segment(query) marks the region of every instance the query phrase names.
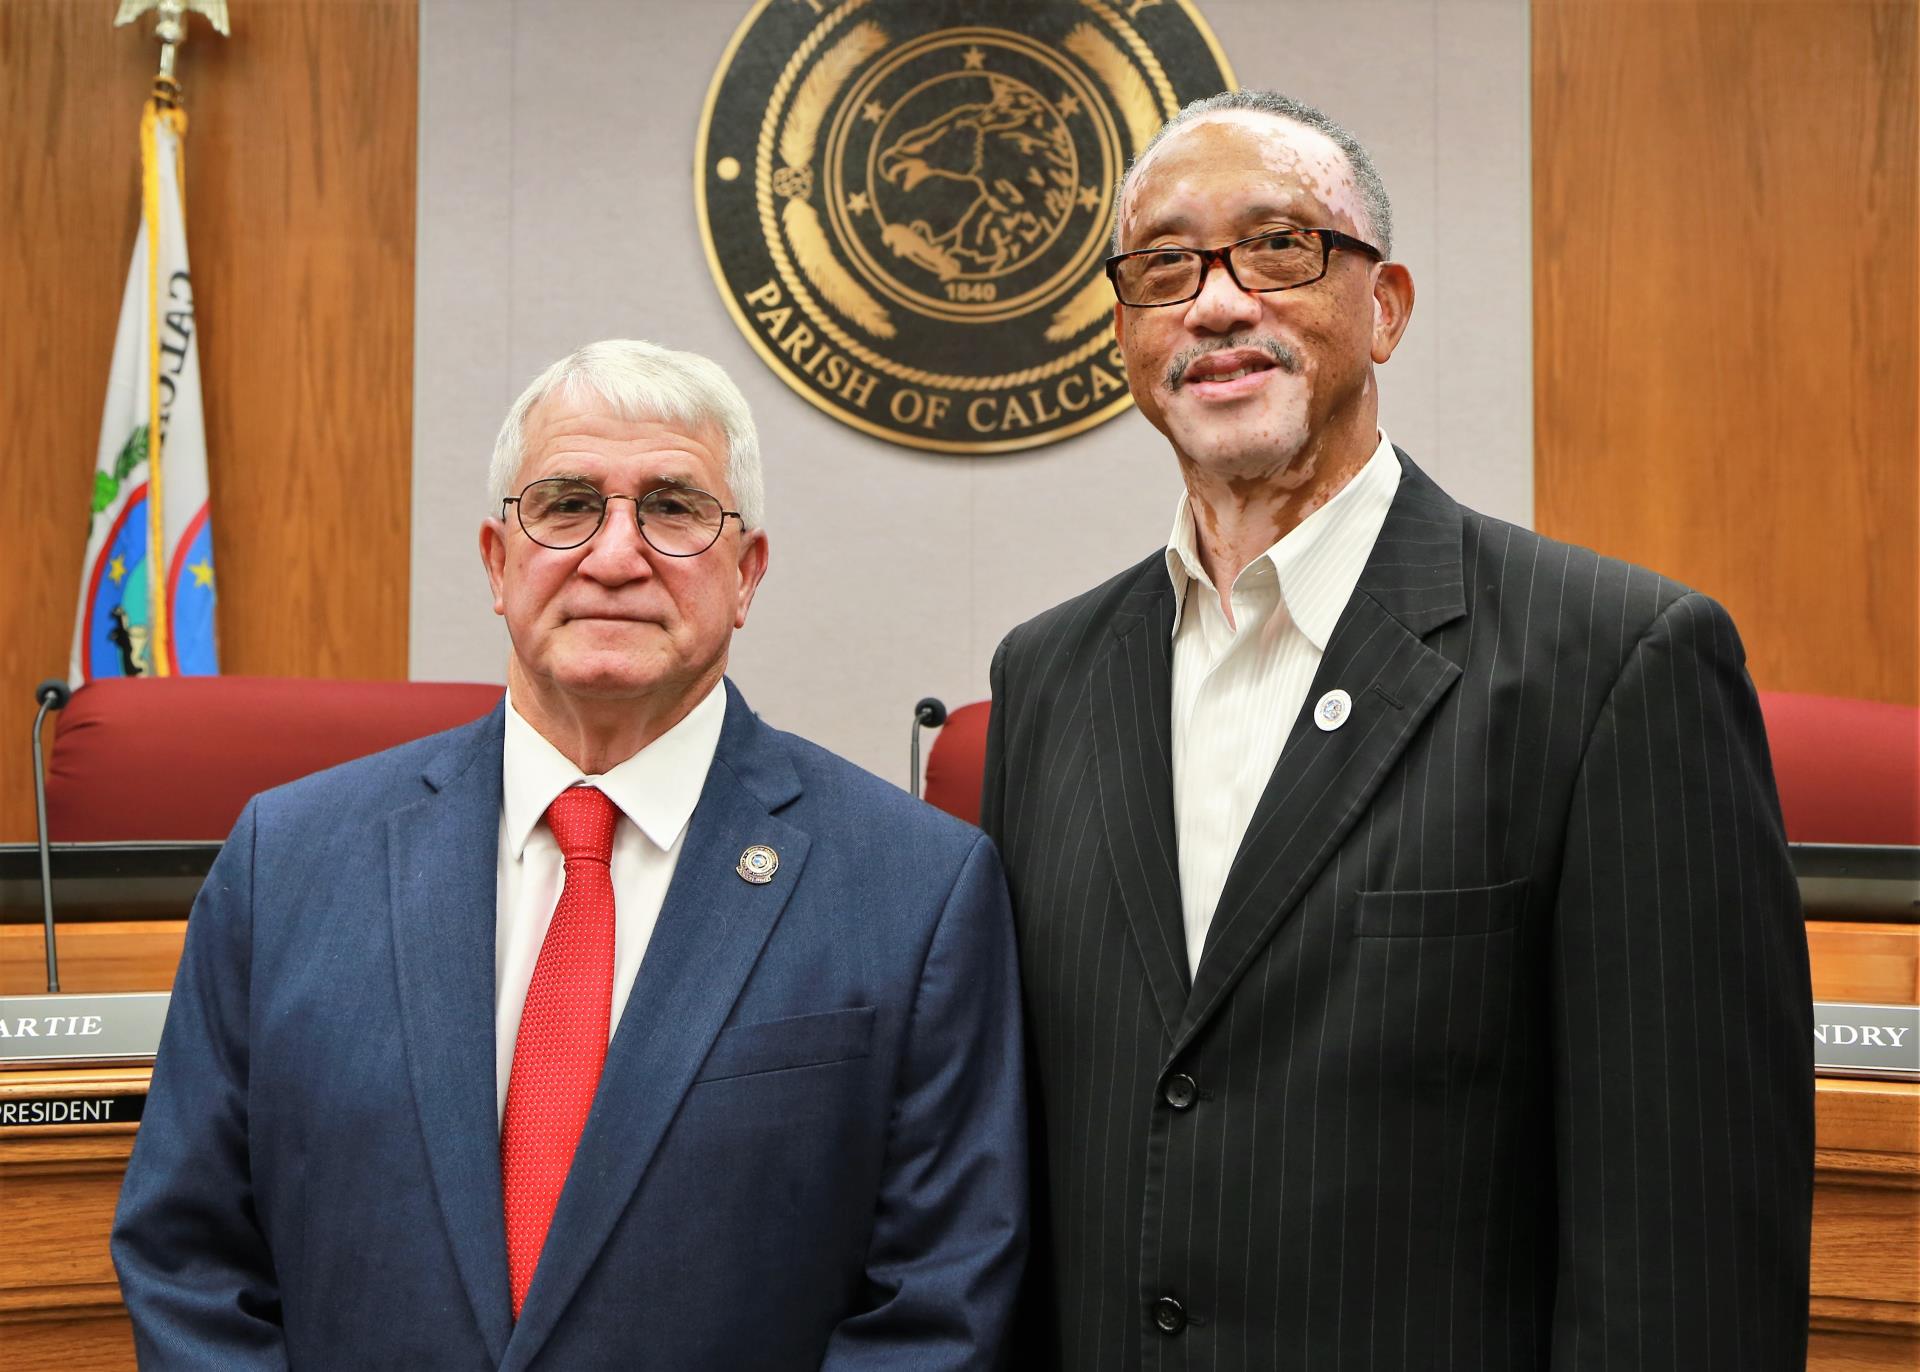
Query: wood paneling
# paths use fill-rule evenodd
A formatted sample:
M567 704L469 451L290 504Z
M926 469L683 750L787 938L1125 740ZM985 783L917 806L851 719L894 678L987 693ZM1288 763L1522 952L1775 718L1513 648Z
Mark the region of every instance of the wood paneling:
M1916 544L1920 427L1920 277L1916 271L1916 0L1534 0L1533 139L1537 526L1544 532L1655 567L1723 600L1739 623L1759 686L1911 703L1920 700L1920 548Z
M417 0L251 0L231 7L232 37L220 40L196 17L179 62L189 117L185 188L210 454L223 668L238 673L387 678L406 675L417 58ZM118 303L136 227L139 111L158 57L149 16L138 28L112 29L112 0L6 0L0 7L0 117L11 151L0 163L0 476L0 511L11 521L0 679L0 841L33 836L28 743L32 684L64 673L85 537L88 490Z

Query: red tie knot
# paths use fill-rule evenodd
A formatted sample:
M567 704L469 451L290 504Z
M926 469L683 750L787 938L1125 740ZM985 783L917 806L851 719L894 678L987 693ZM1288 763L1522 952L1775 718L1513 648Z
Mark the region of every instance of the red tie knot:
M561 793L547 809L546 820L567 864L579 857L605 864L610 862L618 810L610 798L597 788L586 786L572 786Z

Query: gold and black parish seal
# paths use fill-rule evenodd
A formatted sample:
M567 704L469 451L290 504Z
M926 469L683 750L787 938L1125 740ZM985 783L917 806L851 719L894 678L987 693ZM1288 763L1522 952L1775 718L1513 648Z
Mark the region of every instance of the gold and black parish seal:
M1131 403L1111 333L1113 299L1102 270L1112 227L1115 189L1128 161L1182 103L1233 85L1225 58L1188 0L760 0L736 33L711 84L698 139L695 174L698 213L710 265L733 318L777 375L819 408L866 432L924 449L973 454L1045 444L1105 421Z

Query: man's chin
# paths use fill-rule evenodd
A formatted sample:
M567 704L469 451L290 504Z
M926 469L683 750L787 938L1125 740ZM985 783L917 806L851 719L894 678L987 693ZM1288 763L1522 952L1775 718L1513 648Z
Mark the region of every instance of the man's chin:
M1251 477L1268 478L1292 465L1304 446L1305 434L1290 427L1282 429L1270 424L1249 424L1194 426L1187 434L1175 437L1175 447L1185 464L1215 479L1228 480Z

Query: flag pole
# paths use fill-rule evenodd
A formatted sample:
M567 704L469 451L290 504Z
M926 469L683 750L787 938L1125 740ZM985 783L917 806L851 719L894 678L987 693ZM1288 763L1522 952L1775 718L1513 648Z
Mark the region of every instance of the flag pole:
M113 23L117 27L130 23L149 10L156 12L154 35L162 45L158 71L155 78L155 95L159 98L163 83L177 102L179 86L174 73L177 49L187 38L186 15L191 12L201 13L221 36L229 36L228 0L121 0Z

